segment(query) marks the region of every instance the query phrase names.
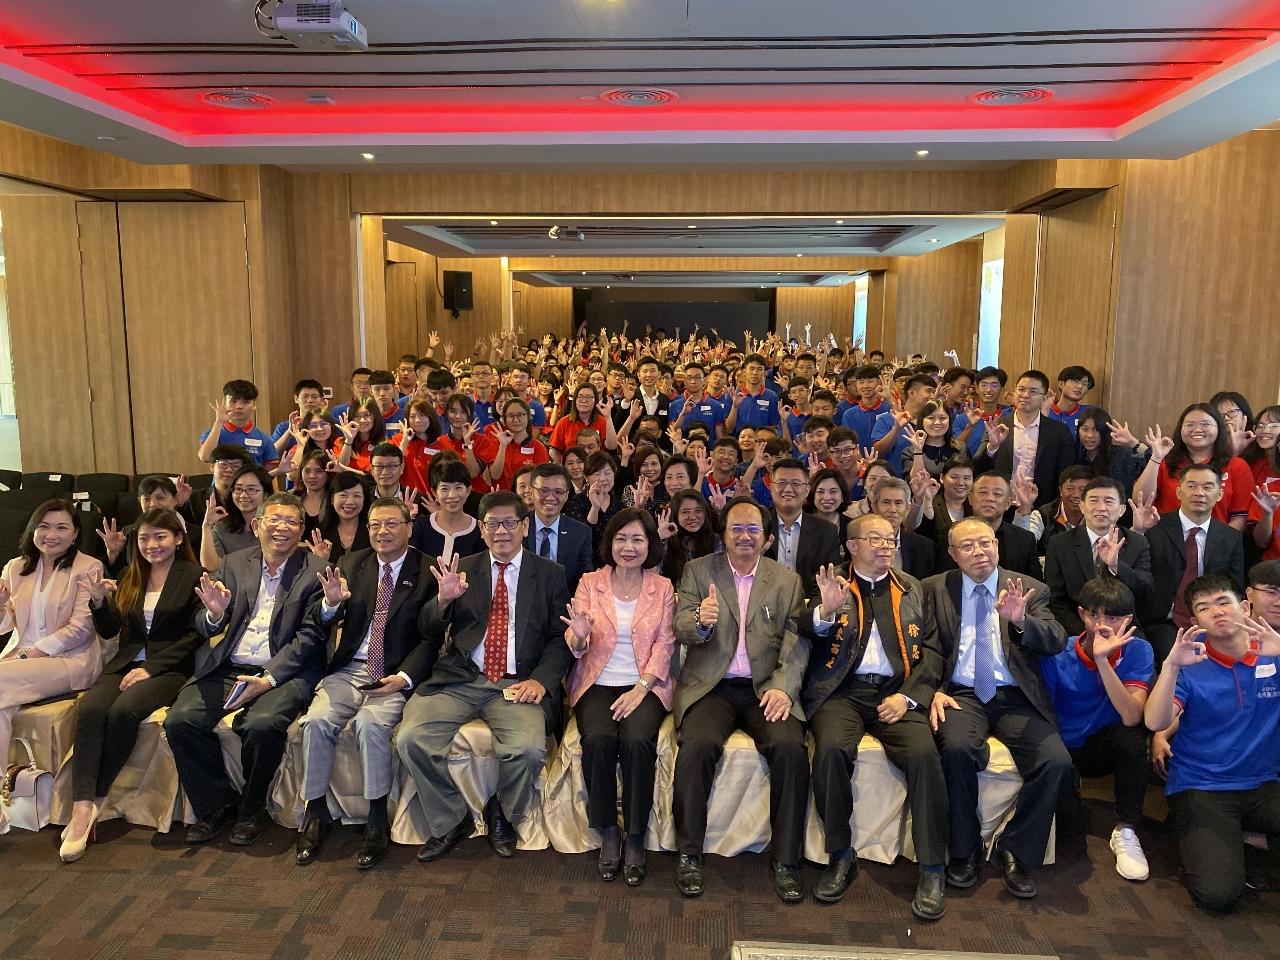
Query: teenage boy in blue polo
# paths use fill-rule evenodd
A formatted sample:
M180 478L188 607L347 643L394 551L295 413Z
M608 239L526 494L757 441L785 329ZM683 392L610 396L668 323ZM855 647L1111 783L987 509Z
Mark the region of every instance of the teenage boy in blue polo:
M1247 885L1243 832L1280 835L1280 662L1280 637L1272 627L1248 619L1250 608L1233 581L1220 575L1204 575L1192 581L1183 594L1193 622L1178 634L1144 710L1147 727L1157 732L1179 722L1166 786L1188 888L1199 907L1227 912L1237 904Z
M1116 822L1109 841L1119 875L1132 881L1148 879L1148 864L1135 830L1142 818L1148 775L1148 741L1142 715L1154 673L1154 657L1150 643L1134 634L1135 598L1129 587L1117 579L1098 577L1084 583L1078 597L1078 612L1085 631L1069 640L1066 649L1052 658L1041 658L1040 664L1045 686L1058 719L1060 734L1081 777L1114 776Z
M255 384L248 380L234 379L223 385L221 402L210 404L214 417L211 427L201 434L197 455L202 462L210 463L215 449L222 444L242 446L259 466L272 467L279 461L279 455L269 434L257 427L254 422L258 392Z
M749 354L743 360L741 371L741 387L732 396L731 406L727 410L726 432L735 435L744 427L757 428L761 426L780 427L780 415L777 395L764 384L765 363L764 358L757 354Z

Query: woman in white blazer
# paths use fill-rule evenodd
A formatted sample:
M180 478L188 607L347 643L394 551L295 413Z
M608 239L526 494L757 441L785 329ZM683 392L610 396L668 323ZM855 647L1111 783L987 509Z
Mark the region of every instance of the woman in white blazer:
M7 764L13 717L22 706L48 697L89 688L101 673L101 653L90 611L91 585L102 580L102 562L77 551L81 520L72 503L54 498L36 508L21 538L18 556L7 564L0 579L0 633L13 632L0 657L0 762ZM8 825L0 808L0 834L8 831Z

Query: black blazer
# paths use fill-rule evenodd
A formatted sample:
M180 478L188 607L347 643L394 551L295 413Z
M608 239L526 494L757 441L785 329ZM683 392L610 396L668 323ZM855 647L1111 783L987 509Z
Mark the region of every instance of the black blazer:
M519 680L535 679L548 691L542 702L549 726L558 716L562 682L572 662L560 619L570 598L563 566L524 550L521 557L516 602L516 675ZM435 596L424 605L419 616L419 631L428 639L427 680L416 687L415 695L435 694L450 685L472 681L481 674L470 655L484 643L492 595L492 556L488 551L460 560L459 571L466 574L469 590L442 610Z
M1059 533L1049 541L1045 562L1045 578L1051 591L1051 608L1071 637L1083 633L1084 625L1077 612L1079 594L1085 583L1096 577L1111 577L1110 569L1096 567L1086 525L1082 524L1072 530ZM1122 546L1115 576L1134 593L1137 611L1143 611L1149 601L1153 585L1150 550L1145 537L1136 531L1120 528L1124 542Z
M1027 607L1027 614L1021 629L1000 617L1000 627L1005 659L1014 680L1040 714L1056 725L1056 717L1049 697L1044 688L1039 663L1041 656L1054 656L1065 649L1067 637L1064 628L1052 615L1046 584L1022 576L1024 590L1036 590ZM929 578L923 585L933 609L941 647L945 661L940 689L947 689L955 670L959 645L963 594L963 575L958 569ZM997 591L1005 589L1011 574L1001 566L998 574Z
M1159 522L1145 533L1150 549L1153 585L1144 623L1157 623L1169 620L1178 587L1186 567L1185 546L1179 511L1175 510L1162 516ZM1204 573L1221 574L1230 577L1243 588L1245 581L1243 542L1241 532L1215 519L1211 519L1205 540L1202 564Z
M659 418L662 431L665 435L669 422L669 398L664 394L659 393L655 416ZM640 400L642 407L641 417L648 415L647 410L644 406L644 399L642 390L638 387L634 399ZM629 403L625 407L629 415Z
M166 673L178 673L189 677L194 670L195 652L204 639L195 628L194 620L197 615L203 616L203 606L194 591L203 572L201 565L175 557L155 608L150 631L146 629L143 613L144 597L140 594L135 604L123 617L112 599L91 610L96 631L103 637L119 636L119 651L104 667L104 673L113 674L127 671L140 651L145 651L145 659L137 664L154 677Z
M901 559L903 571L919 581L933 575L936 569L935 543L928 538L903 528L900 533L900 543Z
M841 533L838 527L811 514L802 514L796 557L795 571L802 581L806 597L812 601L818 594L816 578L819 566L834 564L838 570L843 564L841 545ZM775 511L775 538L766 555L769 559L778 560L778 548L776 534L777 517Z
M557 562L564 568L569 592L573 594L582 575L595 569L593 545L594 541L592 529L586 524L566 516L561 512L553 526L557 533ZM538 519L532 515L529 519L529 532L524 541L524 549L536 554L538 547L535 534L538 528Z
M269 645L272 656L263 669L280 684L299 676L313 685L324 675L324 634L317 622L305 616L322 591L317 574L326 567L325 562L307 550L297 549L285 563L270 624ZM198 652L194 680L201 680L227 662L250 621L250 613L260 590L263 555L259 546L233 552L224 557L214 578L222 582L232 593L231 604L220 623L211 626L205 613L197 613L194 627L208 640L223 634L217 643Z
M1059 487L1059 478L1063 470L1075 463L1075 439L1067 425L1041 414L1038 441L1033 471L1033 479L1039 490L1035 505L1039 507L1056 497ZM985 442L981 445L978 455L974 459L974 475L991 470L1008 479L1012 478L1014 437L1013 416L1010 412L995 422L1009 427L1009 435L996 451L994 457L988 454Z
M1039 580L1043 575L1034 535L1006 521L1002 521L996 532L996 539L999 547L1000 568ZM956 570L957 566L944 545L940 556L939 571Z
M405 672L415 687L426 679L427 663L431 656L418 630L418 620L422 607L436 593L437 583L431 572L432 558L409 548L395 584L384 630L384 663L387 675ZM379 585L379 560L371 548L346 554L338 563L339 570L346 579L351 597L337 608L330 620L323 620L323 593L317 599L307 617L316 618L327 637L326 656L326 673L334 673L347 665L358 650L368 630L376 604Z

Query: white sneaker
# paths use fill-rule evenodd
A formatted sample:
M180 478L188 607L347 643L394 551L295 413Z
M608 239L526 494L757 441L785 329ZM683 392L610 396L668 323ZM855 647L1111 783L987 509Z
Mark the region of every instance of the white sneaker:
M1141 845L1133 829L1116 827L1110 837L1110 848L1116 857L1116 870L1123 878L1133 881L1147 880L1149 873L1149 866Z

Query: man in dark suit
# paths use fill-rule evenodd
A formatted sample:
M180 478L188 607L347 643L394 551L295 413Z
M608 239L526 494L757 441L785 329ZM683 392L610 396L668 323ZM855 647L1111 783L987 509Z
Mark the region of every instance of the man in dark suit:
M1013 412L1001 417L987 427L986 442L975 457L975 471L993 470L1008 480L1019 474L1029 476L1038 488L1037 507L1051 500L1057 488L1060 474L1075 461L1075 437L1066 425L1042 413L1049 386L1048 376L1037 370L1028 370L1019 377L1015 390Z
M933 697L930 718L936 733L948 790L950 818L950 856L946 882L963 889L976 884L982 839L978 812L978 774L989 762L987 735L993 735L1007 746L1023 779L1013 816L994 850L1006 889L1019 899L1037 895L1030 868L1043 862L1059 794L1072 778L1072 760L1058 733L1055 716L1041 677L1039 657L1056 655L1066 647L1066 633L1051 613L1047 588L1038 581L1013 577L999 565L998 545L990 526L973 517L952 526L949 550L960 569L930 578L924 585L932 604L944 657L943 685Z
M573 594L582 575L594 569L592 549L593 538L591 528L579 521L564 516L562 512L573 489L572 480L564 466L547 463L535 468L532 475L534 516L524 541L524 549L558 563L565 569L568 591Z
M317 624L306 622L305 613L321 591L317 575L324 567L322 559L299 549L305 518L302 502L291 493L275 493L264 500L252 525L260 545L226 555L214 578L202 577L197 592L207 611L195 617L195 627L205 639L222 638L198 652L195 673L169 710L164 726L183 788L198 818L185 835L189 844L213 840L227 823L236 818L230 839L236 845L252 845L266 824L267 793L285 752L288 727L309 702L324 669L322 632ZM227 775L215 726L232 711L238 711L232 725L242 741L243 792L238 795ZM245 686L232 700L227 699L242 682Z
M873 513L888 521L894 529L897 540L892 566L919 580L934 573L935 546L929 539L906 529L904 524L912 505L912 491L907 481L894 477L881 481L869 495L869 503Z
M1049 543L1045 561L1045 576L1051 592L1051 609L1070 637L1084 633L1085 626L1078 612L1080 592L1085 584L1096 577L1116 577L1128 587L1140 609L1150 597L1153 585L1150 550L1145 537L1139 533L1121 528L1118 523L1126 508L1123 488L1112 477L1102 476L1089 481L1082 499L1083 523L1053 538Z
M753 500L738 497L726 506L724 534L726 552L688 561L682 577L674 622L675 638L687 648L675 690L673 712L679 735L672 800L679 856L676 871L676 888L687 898L703 893L702 857L707 823L707 805L724 742L737 727L751 735L770 770L770 817L775 891L785 903L803 900L800 862L809 789L809 768L799 696L810 643L798 633L798 619L805 615L803 586L798 575L762 555L773 515Z
M932 615L919 580L891 569L894 542L891 524L878 516L865 514L851 521L848 546L852 558L850 579L838 578L834 565L819 573L820 602L801 626L814 638L801 699L815 739L812 780L817 809L824 825L829 864L814 892L817 900L834 903L842 897L858 871L850 826L853 805L852 780L859 743L866 732L879 739L890 761L906 774L919 879L911 910L921 919L937 920L945 911L943 871L947 853L947 792L940 761L926 715L940 679L943 660Z
M474 821L449 771L449 749L459 728L472 719L482 718L491 729L499 759L497 793L485 806L489 845L502 858L513 856L517 839L511 820L525 817L545 761L547 731L559 712L561 685L571 662L560 619L570 599L563 566L523 549L528 515L524 502L510 491L495 491L482 498L479 520L488 551L433 568L439 593L422 608L418 627L437 656L428 666L428 679L418 686L406 706L396 741L400 758L413 777L432 837L418 851L418 860L428 863L444 856L473 833Z
M1037 537L1038 550L1043 558L1051 540L1059 534L1074 530L1083 523L1082 500L1085 488L1094 477L1089 468L1077 463L1063 471L1058 483L1058 497L1037 507L1018 505L1014 522ZM1020 501L1025 499L1031 504L1035 503L1036 488L1028 480L1020 484L1016 479L1013 483L1015 495L1020 487L1032 494L1028 497L1019 497ZM1026 520L1021 520L1026 509Z
M408 546L413 521L408 506L398 498L376 499L367 514L371 548L349 553L320 577L324 596L308 617L318 618L328 637L326 675L317 688L313 702L301 721L304 770L302 797L307 806L296 847L296 861L301 865L313 862L333 825L327 800L339 735L349 722L353 724L363 767L363 795L369 804L365 836L357 855L357 868L368 869L381 860L388 846L389 823L387 805L392 775L392 734L401 717L409 689L425 680L429 660L435 656L418 634L417 623L421 608L437 590L431 571L431 559Z
M642 415L657 416L659 423L660 433L665 435L669 422L669 397L661 392L658 385L661 377L661 369L656 359L646 356L641 358L636 370L640 388L636 392L634 399L640 401L642 408Z
M772 494L776 524L775 538L767 553L768 557L777 561L800 576L807 598L815 598L817 594L817 573L824 565L841 565L840 531L835 525L805 513L803 508L809 491L809 474L803 463L796 458L786 457L774 461L770 469L770 489Z
M1035 535L1003 519L1012 503L1010 482L994 472L988 472L978 477L974 482L969 499L974 518L983 520L995 533L1002 569L1038 579L1042 576ZM956 562L948 546L948 551L941 559L941 570L957 569Z
M1212 517L1213 510L1223 493L1221 476L1211 466L1196 464L1184 469L1177 486L1180 509L1159 517L1151 505L1134 503L1134 529L1144 531L1150 548L1153 585L1142 621L1143 633L1151 644L1158 664L1167 658L1179 629L1194 624L1183 599L1184 588L1199 575L1220 574L1229 577L1238 585L1244 584L1244 557L1242 536L1238 531Z

